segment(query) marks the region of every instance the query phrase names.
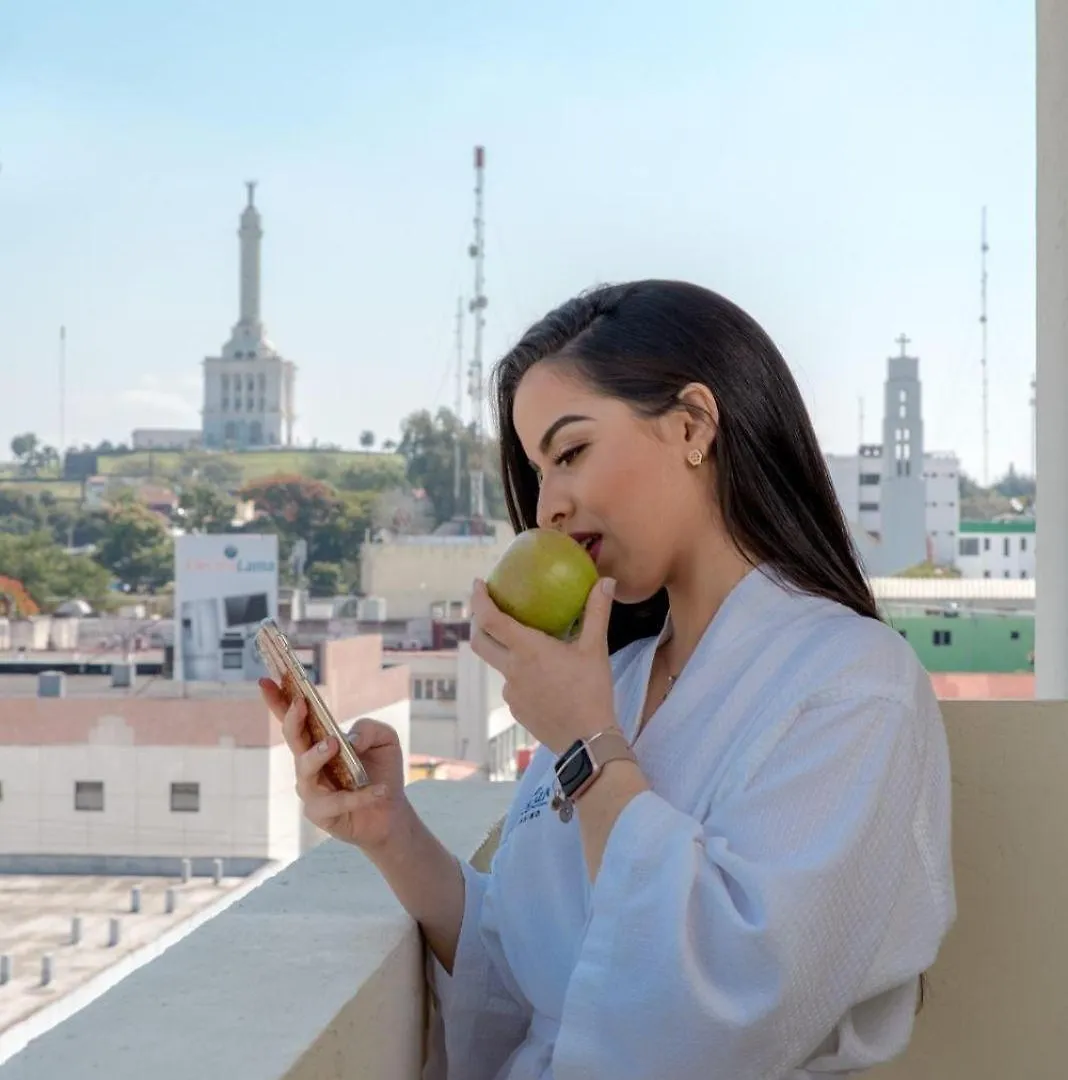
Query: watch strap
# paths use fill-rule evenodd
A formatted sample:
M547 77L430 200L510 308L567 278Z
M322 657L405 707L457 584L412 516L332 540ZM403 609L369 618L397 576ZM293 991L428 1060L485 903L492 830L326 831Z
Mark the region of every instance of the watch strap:
M617 760L625 760L637 763L637 758L626 736L618 729L610 728L585 739L579 739L558 758L555 767L558 784L564 797L573 801L580 797L593 782L608 763Z

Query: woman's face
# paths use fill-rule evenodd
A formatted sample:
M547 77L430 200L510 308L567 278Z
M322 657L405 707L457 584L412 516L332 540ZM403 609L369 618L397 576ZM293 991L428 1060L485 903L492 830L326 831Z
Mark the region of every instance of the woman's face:
M703 436L681 410L653 420L637 416L627 403L600 394L562 363L536 363L522 379L515 395L513 418L523 449L540 479L537 525L568 533L585 544L596 561L599 573L617 580L617 600L633 604L649 598L670 580L681 553L711 523L710 461L693 468L686 457ZM706 453L711 437L706 431L702 448Z

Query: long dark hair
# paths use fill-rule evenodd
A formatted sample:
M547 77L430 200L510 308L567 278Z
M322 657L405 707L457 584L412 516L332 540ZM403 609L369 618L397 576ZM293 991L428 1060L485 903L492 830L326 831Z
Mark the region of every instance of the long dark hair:
M532 326L494 369L493 382L505 498L513 527L519 531L535 526L539 484L522 448L513 421L514 398L522 377L537 362L547 359L568 362L595 390L630 404L638 415L653 418L680 407L679 393L691 383L705 384L719 404L718 431L712 447L719 509L730 538L748 559L769 565L789 587L839 602L865 617L880 618L872 592L862 570L802 397L784 359L763 329L739 307L709 290L683 282L650 280L599 288L568 301ZM610 650L659 632L668 611L664 590L643 603L614 606L609 633Z

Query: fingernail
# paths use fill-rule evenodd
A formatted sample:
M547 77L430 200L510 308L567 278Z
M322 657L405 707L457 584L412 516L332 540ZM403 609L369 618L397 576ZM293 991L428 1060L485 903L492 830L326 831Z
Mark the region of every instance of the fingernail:
M371 790L372 796L375 798L383 798L387 793L387 787L383 784L375 785Z
M601 586L603 591L606 596L610 597L614 596L616 585L616 581L611 578L606 578L602 580Z
M318 745L318 750L322 753L327 753L330 748L330 743L329 739L321 741Z

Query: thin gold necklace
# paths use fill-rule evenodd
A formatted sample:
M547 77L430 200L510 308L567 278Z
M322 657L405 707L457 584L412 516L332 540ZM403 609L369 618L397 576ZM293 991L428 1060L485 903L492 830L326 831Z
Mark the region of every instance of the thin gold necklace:
M661 700L661 705L668 698L677 681L678 675L668 674L667 679L667 685Z

